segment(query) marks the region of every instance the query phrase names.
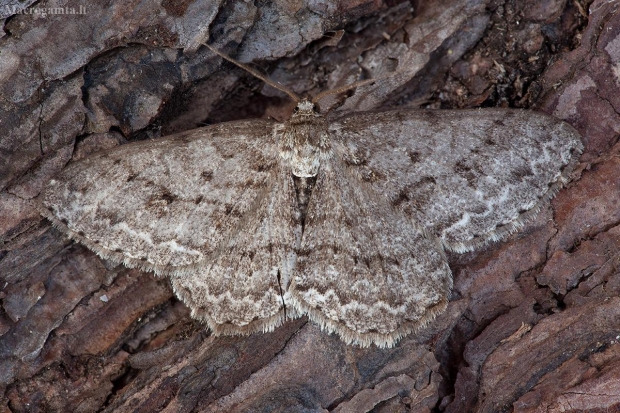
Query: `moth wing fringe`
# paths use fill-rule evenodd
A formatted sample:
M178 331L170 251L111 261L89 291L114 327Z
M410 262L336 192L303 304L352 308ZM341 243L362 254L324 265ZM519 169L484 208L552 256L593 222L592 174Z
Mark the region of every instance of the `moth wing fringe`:
M319 325L322 330L328 333L336 333L346 344L359 346L363 348L367 348L374 344L380 348L390 348L395 346L403 337L416 332L426 327L440 314L445 311L448 303L447 299L442 300L433 306L427 309L423 317L413 322L409 322L399 327L395 330L387 334L383 334L374 332L368 333L359 333L347 328L341 323L337 322L326 317L321 311L311 307L304 302L294 289L289 290L290 298L288 300L298 313L307 315L310 320Z

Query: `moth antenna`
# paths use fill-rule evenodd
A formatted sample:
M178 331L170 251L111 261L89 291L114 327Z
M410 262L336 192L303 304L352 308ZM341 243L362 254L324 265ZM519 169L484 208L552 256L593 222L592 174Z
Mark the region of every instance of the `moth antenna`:
M350 84L339 87L335 89L329 90L322 92L317 95L312 99L312 103L315 104L324 97L339 94L349 90L353 89L369 84L397 75L402 72L397 71L375 78L360 81Z
M256 70L242 63L237 61L216 49L209 45L205 43L203 43L209 50L226 60L232 63L248 72L257 78L261 80L267 84L283 92L290 96L295 102L300 102L301 98L296 94L292 91L284 86L274 81L263 75Z

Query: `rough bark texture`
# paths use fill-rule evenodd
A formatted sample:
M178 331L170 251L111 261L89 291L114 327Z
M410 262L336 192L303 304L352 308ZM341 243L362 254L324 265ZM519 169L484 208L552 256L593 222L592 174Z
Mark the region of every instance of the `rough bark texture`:
M0 411L213 412L223 411L448 412L601 412L620 411L620 143L620 3L612 0L450 0L415 3L373 0L240 2L231 0L94 2L86 5L85 14L53 14L54 0L31 5L49 15L11 13L12 1L0 2L5 29L0 34L0 345ZM46 181L70 161L124 142L152 138L218 121L265 116L285 119L293 105L281 94L217 58L200 44L206 40L242 61L258 63L274 79L301 93L312 93L398 69L399 75L350 96L338 110L354 110L403 105L429 107L517 106L541 110L571 123L582 133L585 149L576 179L522 232L477 252L449 257L456 284L448 310L425 330L386 350L351 347L300 318L269 334L216 338L189 317L187 309L174 298L167 280L102 262L95 254L61 236L29 205ZM61 4L79 12L79 3L70 1Z

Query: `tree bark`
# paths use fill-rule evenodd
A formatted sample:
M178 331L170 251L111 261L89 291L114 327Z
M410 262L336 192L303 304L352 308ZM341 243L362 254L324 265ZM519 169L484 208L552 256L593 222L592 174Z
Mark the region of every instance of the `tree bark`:
M620 275L618 270L620 237L620 3L606 0L447 0L440 2L363 1L319 2L143 1L85 5L69 1L61 14L55 1L31 3L24 13L17 13L9 2L0 12L5 27L0 40L0 189L0 411L150 412L287 411L381 412L406 411L485 412L620 411ZM408 336L392 349L350 347L303 318L288 322L273 332L242 337L213 337L174 296L167 279L105 262L84 247L71 242L40 217L32 205L44 184L69 162L129 141L150 139L216 122L261 117L287 119L294 105L285 95L214 56L201 43L208 42L232 57L251 64L299 94L311 94L393 71L397 75L324 104L320 109L344 112L401 107L458 108L502 106L537 109L569 122L582 133L585 149L575 179L521 232L472 253L449 255L455 286L448 309L424 330Z

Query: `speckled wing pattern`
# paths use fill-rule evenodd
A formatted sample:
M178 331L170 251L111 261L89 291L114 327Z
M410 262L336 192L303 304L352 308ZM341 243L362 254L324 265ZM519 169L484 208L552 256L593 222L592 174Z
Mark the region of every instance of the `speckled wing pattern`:
M391 346L403 336L422 327L445 307L452 287L452 278L443 250L467 251L487 242L500 239L519 227L567 182L582 149L578 133L566 123L542 114L516 110L466 110L462 111L400 110L391 112L355 114L331 124L329 129L334 157L322 165L309 206L297 263L290 290L290 304L329 331L336 331L346 342L367 345Z
M258 331L269 331L296 314L290 309L284 312L283 289L289 285L296 259L295 250L298 246L301 233L298 217L294 186L290 171L279 167L270 186L257 200L255 209L245 217L242 223L222 246L220 252L212 259L198 267L194 266L188 273L171 279L175 292L191 309L193 317L206 322L215 334L245 334Z
M497 240L518 228L567 182L582 149L578 133L567 124L545 115L524 111L499 109L454 111L403 110L356 114L328 123L312 110L312 103L303 99L289 122L282 124L261 120L225 123L162 139L123 146L69 166L45 188L40 210L60 229L107 259L169 276L176 293L191 309L193 316L206 322L216 334L243 334L271 330L286 319L305 314L328 331L337 332L348 344L392 346L403 336L422 327L447 305L453 279L443 250L468 251L490 241ZM308 171L317 163L316 180L305 213L299 208L293 170Z
M303 238L298 254L297 266L290 289L290 305L300 313L306 313L326 330L335 331L347 342L368 346L371 342L381 347L393 345L401 337L423 326L445 308L452 286L451 273L439 241L425 234L417 223L392 207L384 196L365 183L358 170L346 167L339 159L332 159L322 165L308 209Z
M161 139L125 145L96 155L69 166L47 186L43 194L41 210L58 228L107 259L172 277L177 294L191 307L194 315L207 322L215 332L242 333L271 329L283 320L283 305L278 276L287 282L299 237L299 223L294 215L296 208L292 179L279 163L273 130L275 122L255 120L220 124Z
M341 146L345 163L358 169L364 180L378 193L389 199L390 203L440 239L446 248L458 252L470 251L490 241L496 241L519 228L539 210L569 179L583 148L577 131L566 123L545 114L522 110L500 109L469 110L407 110L357 114L332 123L329 130Z

